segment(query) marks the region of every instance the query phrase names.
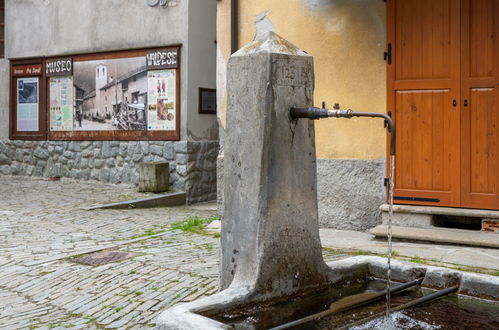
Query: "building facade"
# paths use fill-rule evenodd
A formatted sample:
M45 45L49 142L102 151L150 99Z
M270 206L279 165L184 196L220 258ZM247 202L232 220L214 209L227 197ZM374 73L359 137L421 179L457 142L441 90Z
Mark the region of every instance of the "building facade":
M447 213L458 214L460 209L485 210L499 210L499 137L497 129L499 116L499 0L446 0L424 1L400 0L337 0L241 1L218 1L218 38L217 59L219 68L224 68L232 52L253 40L255 16L266 13L268 27L314 57L315 71L314 105L332 109L334 104L357 111L389 113L398 129L395 167L395 204L420 206L418 213L439 212L440 208L450 208ZM378 119L357 118L353 119L327 119L315 121L316 135L320 225L343 229L367 229L380 223L380 205L386 202L384 182L389 173L388 138L383 122ZM221 69L217 81L222 148L226 113L225 72Z
M5 0L5 58L0 60L1 79L0 118L0 173L13 175L58 176L118 183L138 183L138 163L150 161L166 161L170 163L170 183L178 189L185 190L189 203L213 199L216 195L216 158L218 151L218 131L216 115L200 112L200 89L214 89L216 85L216 0L176 0L158 3L143 0L77 1L53 0L31 0L25 1ZM64 74L57 73L61 62L68 71ZM38 67L43 68L39 73L33 74ZM25 98L25 94L34 98Z

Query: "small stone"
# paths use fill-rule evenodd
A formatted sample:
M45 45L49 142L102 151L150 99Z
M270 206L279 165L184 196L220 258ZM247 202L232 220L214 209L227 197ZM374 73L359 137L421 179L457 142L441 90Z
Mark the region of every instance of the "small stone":
M49 156L50 155L48 151L45 149L40 148L36 148L34 152L34 156L38 158L46 160Z

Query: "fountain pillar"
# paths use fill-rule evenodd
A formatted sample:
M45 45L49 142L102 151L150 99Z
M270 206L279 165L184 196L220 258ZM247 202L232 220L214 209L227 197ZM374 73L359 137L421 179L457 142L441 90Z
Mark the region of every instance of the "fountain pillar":
M291 120L288 110L292 107L310 107L313 103L314 74L312 57L271 31L258 31L255 40L238 51L229 60L227 73L228 99L227 124L225 136L224 183L224 201L221 242L222 250L220 278L221 289L232 287L248 287L256 300L283 296L323 285L329 281L329 270L322 258L318 221L316 171L316 160L313 122L308 120Z

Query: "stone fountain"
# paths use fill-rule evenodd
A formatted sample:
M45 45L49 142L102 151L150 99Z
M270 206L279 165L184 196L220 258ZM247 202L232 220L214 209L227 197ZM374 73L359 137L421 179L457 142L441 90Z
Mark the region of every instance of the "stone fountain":
M202 313L275 300L316 290L355 278L365 278L367 274L384 277L386 266L384 258L354 257L327 265L322 258L318 221L315 142L313 120L293 120L289 115L290 107L312 107L314 83L313 58L269 29L258 30L255 39L230 57L227 71L228 103L224 168L224 201L221 242L220 292L193 302L178 305L163 312L157 320L157 329L229 329L227 325L201 315ZM453 274L442 277L440 271L394 262L392 276L396 280L406 281L436 272L439 276L429 276L425 282L442 286L460 276ZM266 27L265 18L261 17L257 22Z

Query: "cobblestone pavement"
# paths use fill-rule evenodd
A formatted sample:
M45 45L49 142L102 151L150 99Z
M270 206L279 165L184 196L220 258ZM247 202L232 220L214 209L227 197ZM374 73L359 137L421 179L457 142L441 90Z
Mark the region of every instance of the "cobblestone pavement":
M196 207L184 207L122 210L102 210L86 211L85 208L96 204L144 197L144 194L136 193L128 186L66 180L52 182L24 177L0 176L0 329L29 328L137 328L153 326L155 319L160 311L178 302L192 300L202 295L214 293L217 289L218 239L211 236L197 235L169 229L172 223L185 220L189 216L209 217L216 213L213 209ZM136 253L134 258L98 266L87 266L71 262L68 257L94 250L118 245L119 250Z
M155 320L161 311L179 302L186 302L217 291L219 239L209 235L199 235L171 229L171 223L182 221L191 216L208 217L216 214L216 208L203 206L117 210L85 210L93 205L145 197L128 186L64 179L55 182L25 177L0 176L0 329L32 328L146 328L154 326ZM88 266L71 262L69 257L105 248L112 248L134 253L136 257L99 266ZM325 257L327 261L341 257L334 254Z

